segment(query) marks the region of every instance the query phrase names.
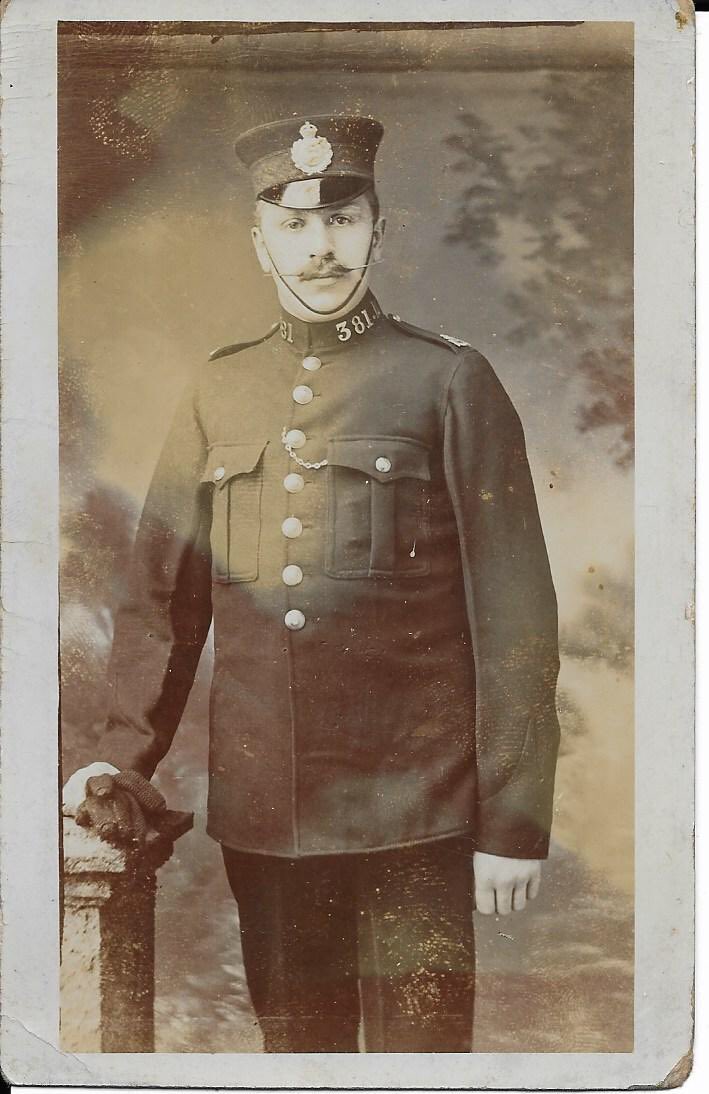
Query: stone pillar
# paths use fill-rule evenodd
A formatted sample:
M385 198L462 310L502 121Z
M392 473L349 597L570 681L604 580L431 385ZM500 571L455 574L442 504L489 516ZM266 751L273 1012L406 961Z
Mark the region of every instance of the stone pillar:
M77 826L73 818L64 818L63 836L64 846L63 907L61 986L61 1048L68 1052L154 1052L154 958L156 871L171 857L175 839L192 827L193 814L168 811L160 823L160 831L151 832L141 850L116 849L98 838L92 831Z

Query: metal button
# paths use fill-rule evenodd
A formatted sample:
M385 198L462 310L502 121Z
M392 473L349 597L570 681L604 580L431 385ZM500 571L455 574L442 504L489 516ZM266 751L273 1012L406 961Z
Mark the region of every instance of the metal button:
M283 479L283 485L287 492L292 493L300 492L304 487L304 479L299 473L290 473Z
M297 538L302 534L303 526L299 518L291 516L287 518L283 521L281 526L283 535L289 538Z
M375 464L376 469L381 472L385 473L390 471L392 465L390 459L384 456L381 456L376 459Z
M314 397L312 389L306 385L298 385L293 389L292 396L294 401L299 404L304 405L310 403Z
M306 442L306 436L300 429L291 429L286 434L285 439L285 443L291 447L297 449L302 447Z
M304 368L309 371L317 371L321 367L322 363L320 359L317 356L311 355L305 358L302 363Z
M215 482L217 482L223 479L225 475L225 469L223 466L216 467L213 472L213 478Z
M295 586L301 583L303 579L303 571L298 565L290 564L285 567L282 572L282 579L285 585L290 586Z
M291 609L285 613L284 620L286 627L292 630L299 630L304 627L306 621L303 612L297 609Z

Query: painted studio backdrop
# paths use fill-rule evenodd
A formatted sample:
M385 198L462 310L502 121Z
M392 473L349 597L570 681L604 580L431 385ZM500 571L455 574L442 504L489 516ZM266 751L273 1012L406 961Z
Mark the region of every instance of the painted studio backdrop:
M373 287L383 308L415 324L468 340L491 360L522 418L559 602L562 656L559 701L562 735L551 851L539 897L523 912L504 918L477 916L476 1051L628 1052L633 1039L633 593L632 360L633 74L632 25L619 23L315 30L304 25L64 23L59 34L60 391L63 558L61 576L61 740L65 775L93 759L106 708L104 674L134 529L156 458L187 372L216 346L259 337L279 314L272 283L261 275L249 239L253 204L249 184L232 154L234 137L249 126L288 114L363 112L381 119L386 129L378 159L379 191L388 221L384 261L374 270ZM217 846L204 833L210 650L206 648L185 718L156 780L173 808L195 810L197 823L159 875L156 995L156 1050L164 1052L260 1051L241 964L236 917Z

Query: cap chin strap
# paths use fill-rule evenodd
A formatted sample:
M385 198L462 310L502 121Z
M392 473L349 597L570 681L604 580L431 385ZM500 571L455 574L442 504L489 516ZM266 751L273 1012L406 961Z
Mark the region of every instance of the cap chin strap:
M371 235L365 263L362 267L360 274L353 288L344 301L334 308L327 310L316 309L301 298L287 282L279 270L263 238L262 242L274 270L279 280L301 305L305 309L316 315L327 317L342 311L358 291L369 267L374 241L374 226ZM299 276L297 275L285 275L289 276Z

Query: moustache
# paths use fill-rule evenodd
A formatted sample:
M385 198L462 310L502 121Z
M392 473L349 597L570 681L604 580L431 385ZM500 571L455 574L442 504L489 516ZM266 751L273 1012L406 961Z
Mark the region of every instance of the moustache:
M366 269L371 266L382 262L383 258L380 257L363 264L352 267L348 267L340 264L323 269L292 272L288 272L278 271L279 276L283 278L297 278L304 281L311 281L319 278L332 277L341 277L351 272L355 272ZM271 277L271 273L266 273L263 276Z
M344 276L348 273L351 272L349 268L338 263L334 263L326 266L322 266L315 268L308 268L299 274L300 279L304 281L310 281L333 277L338 278Z

